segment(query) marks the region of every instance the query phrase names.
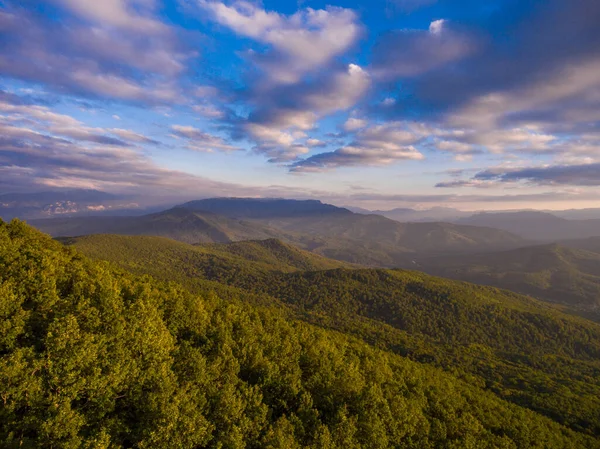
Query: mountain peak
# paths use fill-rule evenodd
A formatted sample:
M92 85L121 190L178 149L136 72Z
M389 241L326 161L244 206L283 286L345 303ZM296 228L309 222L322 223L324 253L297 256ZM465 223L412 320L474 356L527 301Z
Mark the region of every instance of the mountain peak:
M210 198L183 203L180 207L190 210L212 212L218 214L236 218L253 218L258 219L291 217L301 215L348 214L353 214L349 210L341 208L315 200L301 200L274 198Z

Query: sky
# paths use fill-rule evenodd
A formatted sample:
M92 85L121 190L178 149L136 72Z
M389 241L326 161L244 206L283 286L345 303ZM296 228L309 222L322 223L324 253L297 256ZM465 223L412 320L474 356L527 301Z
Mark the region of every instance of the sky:
M218 196L317 198L334 204L379 209L445 206L466 210L535 208L548 209L600 207L600 3L596 0L301 0L229 1L207 0L0 0L0 193L76 189L92 189L144 199L147 203Z

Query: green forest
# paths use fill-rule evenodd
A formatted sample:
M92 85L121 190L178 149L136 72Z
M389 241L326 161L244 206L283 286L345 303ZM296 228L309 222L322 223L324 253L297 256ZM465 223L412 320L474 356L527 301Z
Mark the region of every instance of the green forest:
M0 439L6 448L221 448L600 448L600 327L595 323L567 315L543 303L505 291L435 278L411 271L358 269L320 258L274 242L239 246L187 245L162 239L102 236L58 242L17 220L0 224L0 391Z

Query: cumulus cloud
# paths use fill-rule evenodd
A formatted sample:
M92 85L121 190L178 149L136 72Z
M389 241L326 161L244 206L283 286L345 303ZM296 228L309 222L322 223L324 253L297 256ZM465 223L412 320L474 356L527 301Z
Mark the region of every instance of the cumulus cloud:
M317 10L310 8L303 9L290 16L286 16L273 11L267 11L251 3L244 1L236 1L229 5L214 0L199 0L200 7L209 13L216 22L229 28L236 33L270 46L271 50L266 53L252 53L248 55L264 72L272 82L291 84L298 82L304 74L314 71L328 64L332 58L342 54L350 48L360 36L361 28L357 21L357 15L351 10L342 8L330 7L324 10Z
M274 163L290 161L309 150L299 142L305 138L305 132L314 128L318 120L330 114L351 108L369 89L371 80L369 74L358 65L350 64L344 71L334 72L307 84L281 87L273 90L269 98L259 97L257 106L243 126L249 138L257 142L256 151L266 153Z
M371 78L366 70L355 64L340 64L337 58L345 54L361 36L362 28L355 13L349 9L330 7L320 10L305 7L290 16L267 10L249 2L235 1L227 4L214 0L199 0L198 5L215 22L259 44L261 49L247 52L243 56L259 71L259 77L245 76L247 85L238 96L250 114L242 117L219 117L228 121L234 137L247 139L254 142L254 152L266 155L269 161L277 163L289 162L308 152L310 145L306 145L307 132L315 128L320 120L326 116L352 107L366 94L371 84Z
M405 123L391 123L381 125L374 125L358 132L354 141L350 144L331 152L326 152L314 155L306 159L291 164L290 171L295 172L319 172L347 166L373 166L388 165L401 160L421 160L425 157L413 146L425 137Z

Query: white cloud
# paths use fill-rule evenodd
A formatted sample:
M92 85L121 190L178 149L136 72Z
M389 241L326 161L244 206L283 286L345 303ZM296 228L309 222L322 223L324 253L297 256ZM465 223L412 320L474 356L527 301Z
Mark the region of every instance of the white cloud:
M74 13L81 17L94 22L113 26L138 32L151 33L163 32L166 26L160 22L150 17L150 15L156 8L156 2L151 0L53 0L52 1L68 8Z
M326 143L318 139L312 138L308 139L307 139L305 143L308 147L321 147L326 145Z
M343 126L343 130L351 132L364 128L368 124L367 120L353 117L349 117L346 121Z
M429 31L430 33L438 35L442 33L444 26L444 25L446 21L443 19L439 19L441 20L436 20L431 22L429 27Z
M331 152L320 153L303 160L293 163L290 167L291 172L320 172L347 166L381 166L404 160L421 160L425 157L414 145L425 137L420 131L416 130L407 123L401 122L390 122L385 124L370 126L358 132L355 141L348 145Z
M215 21L231 29L235 32L265 44L272 45L272 54L258 55L253 59L262 67L271 80L285 84L298 82L302 75L320 68L327 64L335 57L347 51L360 35L361 28L357 23L357 16L352 10L334 7L329 7L325 10L304 9L290 16L264 10L248 2L236 1L230 6L218 1L199 0L199 4L204 10L209 11Z

